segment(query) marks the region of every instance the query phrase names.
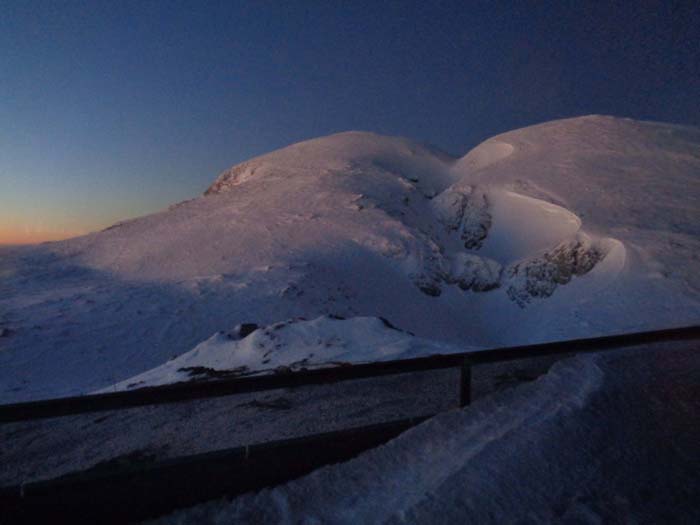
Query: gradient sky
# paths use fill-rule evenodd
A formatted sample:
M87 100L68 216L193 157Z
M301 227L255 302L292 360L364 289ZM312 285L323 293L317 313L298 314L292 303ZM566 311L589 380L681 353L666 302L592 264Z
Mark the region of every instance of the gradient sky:
M353 128L406 136L461 154L492 134L552 119L594 113L700 125L700 8L697 2L567 2L432 2L234 1L102 2L5 0L0 17L0 243L34 242L87 232L201 193L220 171L244 159L305 139Z

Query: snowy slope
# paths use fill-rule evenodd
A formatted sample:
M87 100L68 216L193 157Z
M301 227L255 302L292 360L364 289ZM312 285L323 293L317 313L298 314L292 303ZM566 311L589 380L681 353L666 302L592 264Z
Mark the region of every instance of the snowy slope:
M699 129L602 117L586 117L542 124L494 137L459 159L407 140L360 132L343 133L297 144L243 163L222 174L202 197L183 202L159 213L115 225L107 230L68 241L0 252L0 386L0 397L6 401L98 389L136 376L190 350L220 331L245 322L267 325L295 317L315 318L322 315L383 317L420 337L459 346L493 346L690 323L700 319L700 284L698 280L700 189L700 133Z

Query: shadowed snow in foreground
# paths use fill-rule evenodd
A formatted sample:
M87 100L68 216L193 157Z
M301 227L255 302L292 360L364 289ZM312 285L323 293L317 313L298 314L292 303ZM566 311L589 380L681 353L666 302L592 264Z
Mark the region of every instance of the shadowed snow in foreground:
M682 350L662 349L573 358L559 363L539 380L482 400L464 410L447 412L407 432L391 442L344 464L326 467L287 485L234 499L204 505L163 518L161 523L507 523L599 523L621 522L654 523L697 523L700 518L700 471L696 468L700 459L700 395L700 358L692 346Z

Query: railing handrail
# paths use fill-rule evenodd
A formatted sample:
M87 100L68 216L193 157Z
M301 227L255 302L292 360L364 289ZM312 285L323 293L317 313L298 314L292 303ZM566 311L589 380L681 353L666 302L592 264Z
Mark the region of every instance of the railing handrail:
M700 339L700 325L684 327L544 343L468 351L450 354L440 354L408 359L352 364L277 374L272 374L197 382L184 382L125 391L86 395L0 405L0 422L14 422L144 406L172 403L198 399L318 384L332 383L350 380L413 372L458 367L466 361L471 365L501 362L553 355L611 350L644 344Z

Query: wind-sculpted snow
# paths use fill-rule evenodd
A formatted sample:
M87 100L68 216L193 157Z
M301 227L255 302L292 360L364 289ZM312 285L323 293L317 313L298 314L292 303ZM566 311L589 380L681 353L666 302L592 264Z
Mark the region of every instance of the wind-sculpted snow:
M554 204L544 199L528 197L514 192L493 189L488 196L491 206L490 212L494 219L488 235L488 240L483 243L483 248L480 252L504 264L532 256L543 250L550 249L559 243L576 235L582 229L582 219L563 206Z
M590 271L606 255L603 251L592 246L592 242L586 234L580 232L582 221L574 214L558 205L496 188L460 185L460 189L449 188L432 201L431 206L446 235L464 243L462 249L450 251L446 242L432 249L432 262L416 281L419 288L430 295L440 295L442 284L458 284L462 290L489 291L502 286L503 266L507 266L506 276L509 282L506 295L521 307L527 306L533 298L550 297L558 285L567 284L573 276L580 276Z
M496 140L491 140L484 143L470 152L458 161L455 166L455 171L463 173L468 172L472 173L493 165L505 159L514 153L514 148L512 144Z
M459 159L405 139L352 131L304 142L244 162L223 173L203 195L149 216L125 221L101 232L62 242L0 251L0 398L11 400L93 390L131 378L196 347L217 332L246 321L265 326L295 317L383 317L420 338L461 346L497 346L696 322L700 317L700 180L700 135L697 129L601 117L586 117L542 124L494 137Z

